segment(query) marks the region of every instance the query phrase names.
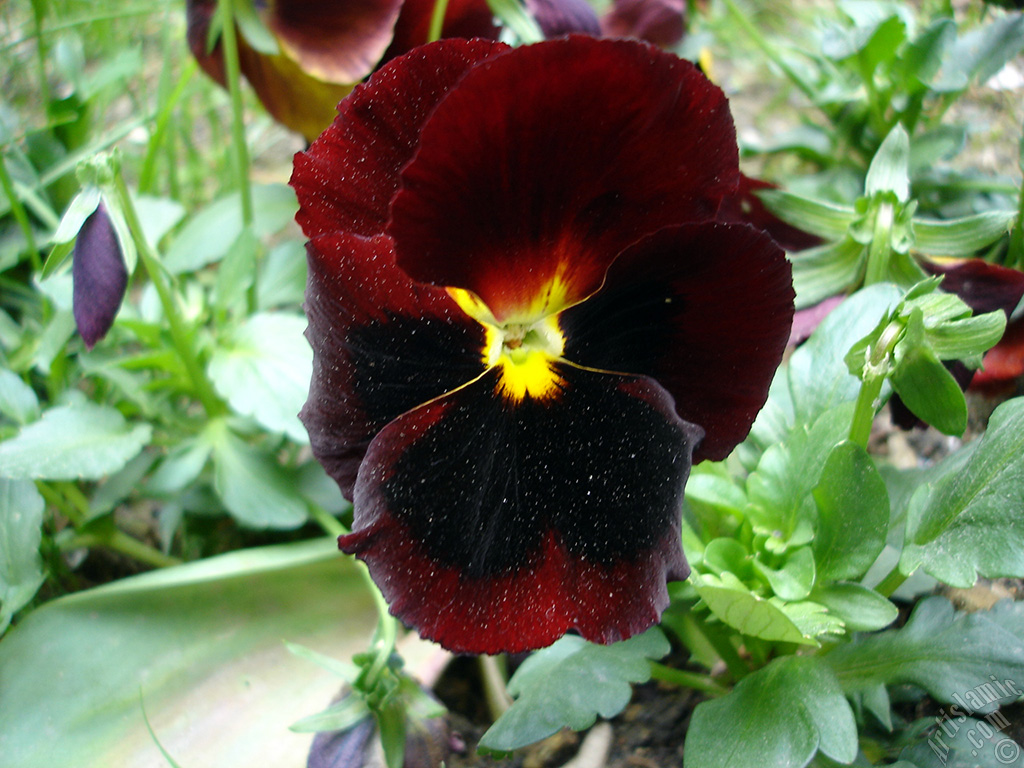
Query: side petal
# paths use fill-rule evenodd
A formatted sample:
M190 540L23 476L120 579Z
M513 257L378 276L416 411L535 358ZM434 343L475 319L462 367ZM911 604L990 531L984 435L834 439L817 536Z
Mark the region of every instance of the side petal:
M424 47L384 66L365 85L359 86L340 104L336 119L306 151L296 154L291 182L300 205L296 218L308 238L334 231L348 231L369 237L385 231L391 199L398 187L400 169L411 159L418 144L420 129L440 99L476 62L509 50L506 45L481 40L447 40Z
M402 173L402 186L393 200L391 227L399 265L417 280L473 290L501 322L513 318L554 285L566 306L598 289L608 265L627 245L665 225L713 218L724 195L738 184L738 159L734 128L724 94L690 63L638 42L573 36L523 47L475 66L439 105L423 128L418 152Z
M767 234L745 225L713 223L667 228L629 248L610 268L602 291L562 314L559 321L566 339L564 357L575 363L597 369L650 376L672 394L680 418L703 427L706 437L695 452L694 460L723 459L745 436L767 397L770 382L782 358L791 327L794 296L790 266L782 251Z
M302 70L322 81L345 84L353 84L365 78L376 66L391 42L394 28L402 5L402 0L288 0L272 0L264 20L276 36L284 52L300 66Z
M492 369L469 385L397 419L376 437L358 474L354 531L338 540L343 550L364 559L396 616L453 651L479 653L517 652L548 645L574 626L586 639L606 643L633 636L655 623L668 602L666 580L684 579L689 573L679 542L682 492L689 471L691 450L701 431L677 418L669 395L649 379L602 374L558 364L562 387L558 398L526 399L511 407L499 392L498 374Z
M300 415L309 432L313 453L350 499L357 471L370 440L387 424L404 413L472 380L485 369L482 353L485 342L485 329L463 313L443 289L414 284L394 265L390 242L385 236L369 240L341 233L314 238L308 245L309 276L306 297L307 333L314 355L310 395Z

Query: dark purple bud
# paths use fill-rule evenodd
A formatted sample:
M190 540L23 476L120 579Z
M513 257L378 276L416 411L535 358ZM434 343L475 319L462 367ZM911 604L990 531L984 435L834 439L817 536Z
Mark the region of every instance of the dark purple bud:
M128 280L128 274L114 228L102 201L97 208L85 221L75 242L73 257L73 314L78 330L89 350L110 330L124 297Z
M532 14L547 39L570 33L581 33L596 36L601 34L600 25L595 11L587 0L525 0L526 9Z

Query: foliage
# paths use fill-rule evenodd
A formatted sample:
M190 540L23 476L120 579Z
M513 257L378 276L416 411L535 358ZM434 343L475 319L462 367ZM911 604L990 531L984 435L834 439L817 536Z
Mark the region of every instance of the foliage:
M0 629L0 751L24 765L105 764L156 749L151 733L185 766L176 738L188 719L214 718L206 703L237 711L254 698L273 711L250 725L244 716L207 723L226 765L230 732L270 745L295 730L344 729L373 716L392 767L401 763L408 725L438 712L394 653L399 630L372 584L368 592L320 535L344 533L351 508L309 453L298 414L308 390L311 356L300 306L307 275L286 160L301 145L267 118L250 94L221 92L183 54L183 10L145 0L112 10L79 0L36 0L0 8L5 86L0 102ZM687 766L885 764L926 766L966 757L995 709L1024 695L1024 612L1016 602L968 615L935 595L918 600L904 582L923 573L948 586L969 587L979 578L1024 578L1024 398L1010 398L962 445L970 410L949 366L977 367L1019 312L973 313L929 268L953 257L1024 269L1024 140L994 136L991 144L1012 145L998 178L973 167L964 150L976 136L965 106L1008 62L1020 72L1024 15L1003 10L845 0L807 17L787 8L782 31L732 0L695 15L683 51L696 57L709 42L768 77L792 125L744 148L779 186L760 197L779 218L821 239L820 246L792 254L799 308L839 295L842 301L780 368L750 437L725 461L698 464L687 483L682 536L693 576L672 586L661 629L605 648L568 636L526 660L508 683L516 700L483 737L483 748L503 752L622 711L632 684L652 677L705 691L685 735ZM128 296L108 336L89 351L75 333L69 263L79 229L103 201L130 275ZM953 438L951 454L925 468L894 468L869 440L879 413L894 394L917 416ZM908 722L900 714L925 697L950 708L978 699L936 755L936 718ZM517 3L502 3L502 17L522 40L537 38L534 19ZM281 638L316 645L354 665L293 645L294 654L329 667L335 676L282 654ZM239 29L253 41L265 33L250 3L239 2ZM372 619L369 600L377 599L378 627L368 651L359 653ZM320 714L299 718L325 705L342 679L351 693ZM993 760L1004 738L996 728L979 759ZM686 665L656 664L672 647ZM142 729L143 702L153 731Z

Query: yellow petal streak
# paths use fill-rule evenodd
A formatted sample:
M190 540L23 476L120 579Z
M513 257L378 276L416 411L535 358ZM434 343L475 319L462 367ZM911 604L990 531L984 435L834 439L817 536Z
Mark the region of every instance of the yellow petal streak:
M498 323L486 305L474 294L463 289L447 288L449 293L463 310L486 328L486 345L482 355L484 362L491 368L498 368L500 375L498 387L501 394L511 402L520 402L527 398L544 399L556 396L564 383L554 366L561 357L564 346L564 338L559 327L556 314L542 314L549 305L544 299L537 302L538 315L523 321Z

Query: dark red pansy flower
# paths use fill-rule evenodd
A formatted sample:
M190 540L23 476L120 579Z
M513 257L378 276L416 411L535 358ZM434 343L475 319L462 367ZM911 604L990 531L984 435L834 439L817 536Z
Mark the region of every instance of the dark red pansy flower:
M273 119L313 140L333 119L338 101L380 64L426 42L434 0L257 0L255 5L264 24L276 40L279 50L274 56L260 51L239 34L238 41L241 70ZM192 53L206 73L222 85L226 82L225 65L219 43L209 51L208 39L217 4L215 0L187 0L187 39ZM486 0L449 0L441 33L442 37L497 37L498 31Z
M716 219L723 200L739 187L738 152L726 98L694 66L644 43L575 36L515 49L488 41L446 41L421 48L388 64L343 102L335 122L296 161L292 181L300 202L299 221L310 240L307 310L315 363L310 396L302 412L315 454L355 504L353 532L340 538L340 548L363 559L397 617L454 651L493 653L543 647L574 627L588 640L607 643L634 635L655 623L668 602L666 582L689 575L679 539L682 492L692 461L723 458L744 438L763 402L786 343L793 314L791 272L782 250L760 229Z
M84 222L75 241L72 263L73 295L73 314L77 328L85 343L87 349L91 349L110 330L124 298L128 281L128 273L114 227L104 205L101 201L97 208Z

